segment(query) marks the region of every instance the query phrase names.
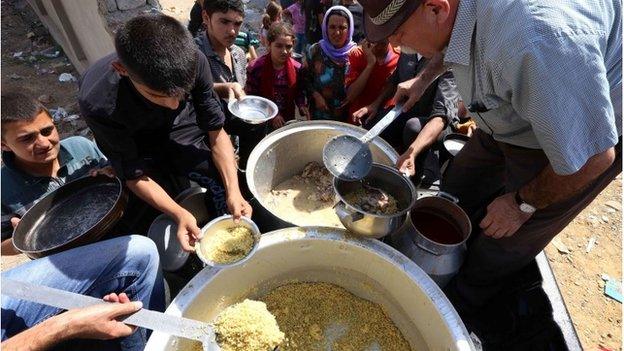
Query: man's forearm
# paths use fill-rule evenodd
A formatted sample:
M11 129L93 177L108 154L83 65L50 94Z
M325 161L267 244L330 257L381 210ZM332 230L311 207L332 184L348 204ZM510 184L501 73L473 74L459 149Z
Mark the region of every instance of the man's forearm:
M0 248L0 252L2 256L8 256L17 255L21 253L15 248L15 247L12 242L12 239L9 238L2 241Z
M64 340L71 338L71 331L65 323L62 323L62 314L50 318L2 342L1 346L2 350L12 351L23 350L33 351L46 350L58 343Z
M428 121L425 125L412 143L409 147L408 150L412 155L416 156L435 142L444 128L444 121L442 117L435 117Z
M211 147L213 160L221 176L227 195L236 194L240 194L240 190L238 182L238 177L235 158L234 157L234 150L229 137L225 131L222 129L218 131L209 132L210 147Z
M615 152L613 147L605 151L590 158L580 170L570 175L557 175L549 164L535 179L534 179L519 190L522 200L538 209L542 209L550 205L567 199L582 190L586 187L601 174L609 168L615 159Z
M220 98L225 99L229 99L229 97L230 83L217 83L215 82L213 86L214 91L215 91Z
M175 219L179 217L183 209L182 207L173 200L159 184L152 179L146 176L145 176L138 179L125 181L128 188L140 198L156 209L166 214Z

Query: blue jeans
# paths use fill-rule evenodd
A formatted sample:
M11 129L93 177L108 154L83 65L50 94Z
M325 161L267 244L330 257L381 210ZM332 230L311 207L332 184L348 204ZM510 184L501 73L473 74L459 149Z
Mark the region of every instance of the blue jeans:
M294 50L294 52L301 54L304 54L304 51L306 47L306 34L304 33L296 33L295 36L296 36L296 40Z
M152 240L141 236L131 235L116 238L80 247L28 262L1 274L2 279L9 278L64 290L100 298L111 292L119 293L125 292L131 300L140 300L145 308L161 311L165 308L163 279L159 265L159 256L155 245ZM60 309L23 300L1 296L1 337L3 341L61 312ZM139 328L135 333L125 338L106 341L94 340L71 340L55 347L64 350L143 350L149 334L146 330Z

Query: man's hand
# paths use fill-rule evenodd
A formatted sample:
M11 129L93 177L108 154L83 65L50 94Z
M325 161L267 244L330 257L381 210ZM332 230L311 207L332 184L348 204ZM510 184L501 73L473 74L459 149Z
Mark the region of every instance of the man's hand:
M374 66L377 60L377 59L373 51L373 44L364 39L362 42L362 49L366 57L368 67L369 66Z
M429 85L437 79L446 70L443 63L444 53L438 53L433 55L427 64L416 77L404 82L398 84L394 99L396 103L400 102L407 98L407 99L404 103L403 112L407 112L418 102Z
M395 102L403 101L407 99L404 103L403 112L409 111L420 99L429 84L424 84L422 80L421 81L418 76L416 77L398 84L395 94L393 98Z
M128 336L136 330L136 327L127 325L122 322L117 321L118 317L131 314L141 309L143 304L139 301L131 302L125 292L118 295L114 294L105 295L104 300L112 303L105 303L80 309L70 310L63 314L59 315L60 318L66 318L70 334L74 338L94 339L105 340Z
M417 156L408 150L400 156L397 162L396 166L399 171L404 174L411 176L415 176L415 157Z
M21 219L17 217L12 217L11 219L10 217L10 222L13 228L13 229L17 229L16 228L18 225Z
M228 195L226 201L228 209L234 218L234 222L237 224L241 216L244 216L250 218L252 214L252 209L250 205L243 197L239 192L234 194Z
M278 129L276 128L281 128L284 124L285 123L284 119L281 114L277 114L270 122L273 128Z
M370 118L374 118L378 110L378 106L374 104L370 104L359 109L352 114L352 123L356 125L364 125L368 122Z
M493 238L498 239L504 237L511 236L533 215L522 212L515 200L515 193L508 193L494 199L487 207L487 213L485 217L480 223L480 227L484 230L484 234Z
M239 83L235 82L230 82L232 83L227 83L228 94L229 100L233 100L234 99L239 100L246 96L246 93L245 93L243 88Z
M142 308L141 301L131 302L125 292L118 295L112 293L104 297L105 301L110 302L84 308L74 309L47 319L40 323L2 342L2 350L12 351L17 350L28 350L39 351L46 350L65 340L78 338L107 340L128 336L135 331L136 327L127 325L116 320L120 317L134 313Z
M88 172L91 177L94 177L98 175L104 175L112 178L116 176L116 175L112 166L107 166L102 168L92 169Z
M184 209L182 209L175 219L177 223L178 227L177 232L177 237L181 244L184 251L193 252L195 243L197 241L201 238L201 232L197 224L195 217L191 213Z

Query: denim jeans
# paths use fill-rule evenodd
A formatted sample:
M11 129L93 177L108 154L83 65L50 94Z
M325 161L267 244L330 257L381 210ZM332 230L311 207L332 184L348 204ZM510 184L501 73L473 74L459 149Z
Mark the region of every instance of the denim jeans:
M145 237L133 235L116 238L80 247L28 262L1 274L2 279L8 278L46 286L100 298L111 292L119 293L125 292L131 300L140 300L145 308L164 312L164 288L157 249L153 241ZM3 341L61 312L60 309L23 300L1 296L1 337ZM149 333L145 330L140 328L129 337L107 341L91 340L71 340L60 345L56 345L56 349L71 350L143 350Z
M306 47L307 42L305 33L296 33L296 40L294 50L294 52L304 55L304 51Z

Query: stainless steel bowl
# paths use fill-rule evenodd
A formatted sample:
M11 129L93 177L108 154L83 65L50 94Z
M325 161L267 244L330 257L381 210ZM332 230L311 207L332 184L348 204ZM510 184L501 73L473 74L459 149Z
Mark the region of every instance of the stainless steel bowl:
M259 96L248 95L239 100L233 100L228 103L228 109L233 115L247 123L252 124L259 124L267 121L275 117L278 112L278 108L276 104L270 100Z
M365 237L376 238L380 238L396 231L405 223L409 211L413 206L417 197L416 189L410 180L393 167L389 167L381 164L373 164L370 172L362 181L371 186L383 190L396 199L398 203L398 212L391 215L379 215L366 212L345 201L345 196L361 185L359 181L354 182L344 181L337 178L334 179L334 188L340 200L335 206L335 210L342 224L351 232Z
M201 261L210 266L220 268L241 264L251 257L257 249L261 236L261 232L255 223L250 219L246 217L241 217L239 223L234 223L233 216L231 215L224 215L219 217L218 217L211 221L202 228L203 237L195 245L196 252ZM235 227L239 226L243 226L251 230L254 240L254 244L250 252L243 258L235 262L225 264L212 261L203 255L202 246L204 240L214 234L217 230Z

